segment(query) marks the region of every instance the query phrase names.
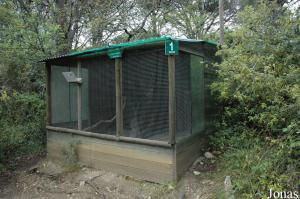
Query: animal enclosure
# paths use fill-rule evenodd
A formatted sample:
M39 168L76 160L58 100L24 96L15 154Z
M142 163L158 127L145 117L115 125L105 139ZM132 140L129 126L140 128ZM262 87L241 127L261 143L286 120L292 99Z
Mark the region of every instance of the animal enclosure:
M47 73L48 109L47 146L49 157L60 160L64 159L62 151L70 142L78 141L77 152L79 161L83 164L114 171L122 174L157 182L176 181L190 165L199 154L200 150L205 144L205 137L212 131L211 123L217 110L217 106L210 94L209 86L215 75L212 64L218 60L215 54L217 48L214 42L182 39L174 39L169 36L113 45L73 53L43 60L46 64Z

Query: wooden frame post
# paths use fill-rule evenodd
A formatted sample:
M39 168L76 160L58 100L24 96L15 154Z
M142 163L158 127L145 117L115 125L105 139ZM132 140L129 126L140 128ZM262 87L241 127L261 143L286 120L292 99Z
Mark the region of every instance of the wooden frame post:
M123 132L123 119L122 100L122 58L115 58L115 79L116 97L116 136L118 137L122 136Z
M77 86L77 114L78 126L78 130L82 130L82 89L81 84L78 83ZM81 78L81 62L79 59L77 62L77 78Z
M175 139L176 131L176 104L175 85L175 55L169 55L168 58L168 71L169 89L169 108L168 106L169 112L169 144L175 144L176 138Z
M46 97L47 103L46 101L47 105L47 125L51 125L52 116L51 105L51 66L50 64L46 62Z

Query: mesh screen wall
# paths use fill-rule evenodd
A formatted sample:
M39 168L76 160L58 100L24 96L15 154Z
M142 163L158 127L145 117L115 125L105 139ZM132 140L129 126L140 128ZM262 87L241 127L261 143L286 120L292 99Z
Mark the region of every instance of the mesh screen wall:
M123 102L122 106L123 114L123 136L147 139L162 140L167 141L169 138L169 126L168 94L169 90L168 79L168 61L163 48L151 48L153 49L131 51L125 52L122 59L122 88ZM179 55L175 57L175 85L176 107L176 137L177 141L192 134L203 132L210 127L218 108L210 92L209 86L216 76L211 64L212 60L180 51ZM81 75L83 82L81 86L82 90L82 122L83 126L82 130L97 133L116 135L116 101L115 78L115 59L109 59L106 55L101 57L89 58L81 61ZM52 124L54 126L77 129L77 85L68 83L63 76L61 72L72 71L77 75L77 66L76 62L72 62L68 65L52 65L51 70L51 94Z
M81 63L81 68L80 75L82 78L81 91L82 89L82 108L81 112L82 116L82 126L83 130L97 133L110 134L115 134L115 128L116 124L115 117L115 81L114 60L111 60L107 57L97 57L97 58L82 60ZM68 83L61 72L73 71L77 77L77 67L76 63L72 63L68 66L51 65L51 107L52 111L51 125L61 127L77 129L77 84L73 83Z
M205 99L204 92L205 94L204 87L205 89L204 80L204 63L203 58L199 56L191 55L191 78L192 96L191 94L192 102L192 133L194 134L203 132L205 128Z
M215 118L218 112L219 108L215 99L212 95L210 87L211 83L216 79L216 72L213 66L214 60L205 58L199 56L191 55L191 76L192 98L192 134L199 133L207 133L212 130L213 126L212 125Z
M190 78L191 80L190 63L191 59L190 58L190 54L184 52L180 52L178 56L175 57L175 84L176 106L176 139L179 140L184 137L191 135L191 85Z
M150 49L146 50L126 53L123 57L122 74L123 109L124 129L124 136L149 139L168 140L168 70L167 57L164 53L164 49Z
M51 118L51 124L54 126L70 128L77 129L77 96L76 85L67 83L65 79L62 74L62 72L66 72L71 71L77 74L76 69L74 65L68 66L63 66L53 65L51 68L51 113L52 111Z
M82 68L88 70L88 77L82 77L85 78L84 83L86 83L86 92L84 92L84 87L82 92L87 94L89 100L86 105L83 101L82 111L88 110L89 115L89 119L87 122L83 122L83 130L91 132L106 134L110 134L115 135L116 131L116 117L115 78L115 70L114 61L105 56L101 56L103 57L90 58L82 61Z
M210 86L213 81L216 80L217 76L216 74L216 70L214 66L215 60L205 58L204 61L205 65L204 70L204 85L205 83L204 91L203 95L205 96L205 118L206 120L205 127L208 132L212 130L213 130L213 123L217 115L220 110L220 106L217 102L215 98L215 97L212 96Z

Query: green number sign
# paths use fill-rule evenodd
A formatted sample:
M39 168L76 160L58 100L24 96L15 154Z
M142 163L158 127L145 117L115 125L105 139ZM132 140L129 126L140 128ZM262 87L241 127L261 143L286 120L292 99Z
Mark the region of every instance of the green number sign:
M166 41L165 46L165 54L168 55L178 55L179 47L178 41L174 41L172 40L170 41Z

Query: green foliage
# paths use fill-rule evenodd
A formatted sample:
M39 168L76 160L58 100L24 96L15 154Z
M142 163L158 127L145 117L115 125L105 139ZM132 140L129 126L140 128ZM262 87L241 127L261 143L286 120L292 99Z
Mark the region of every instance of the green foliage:
M65 157L64 162L66 166L76 166L78 163L78 153L77 149L79 143L80 145L80 143L81 142L73 140L75 141L71 141L67 146L62 149L62 152Z
M34 93L20 93L14 92L10 93L5 90L1 92L0 101L0 163L6 164L8 160L19 155L37 152L42 149L43 145L45 141L45 105L44 101L38 95Z
M213 92L217 95L220 101L224 106L224 111L218 133L211 139L215 146L225 150L224 158L229 172L233 175L236 191L244 198L263 198L267 196L270 188L280 191L287 190L295 190L298 183L300 151L300 73L300 55L299 12L292 13L285 8L274 4L261 3L257 8L249 7L239 14L239 27L226 36L226 43L218 53L223 57L223 61L219 66L219 80L212 85Z
M64 164L65 170L69 172L73 172L78 171L79 168L80 170L80 165L78 159L78 146L80 143L80 141L78 140L71 140L63 149L62 147L62 152L64 156Z
M257 129L260 132L272 134L279 133L284 134L282 129L299 122L300 96L300 70L299 66L300 60L299 51L300 39L299 35L295 30L299 25L299 19L294 19L288 11L270 9L266 5L262 4L257 11L250 7L245 10L240 16L242 27L233 32L230 36L232 40L230 44L224 46L220 53L224 57L224 62L220 65L219 76L222 80L213 85L214 91L218 93L220 98L227 106L225 108L225 117L230 118L235 122L238 118L246 126Z
M0 63L0 81L2 86L19 91L32 91L43 92L44 88L44 68L42 63L38 63L38 61L57 52L57 47L53 38L56 38L58 34L58 29L57 25L53 24L48 20L46 20L38 10L32 9L29 5L28 9L35 10L29 13L27 12L18 12L16 4L11 1L0 3L0 54L1 58Z
M269 193L269 189L276 191L297 190L297 186L299 186L299 166L300 142L294 140L294 137L286 138L276 138L266 137L264 138L257 136L254 130L240 126L234 129L231 129L231 133L224 131L218 132L217 136L212 138L217 148L220 143L226 144L225 151L223 156L225 164L223 168L227 175L232 175L236 193L239 198L266 198Z
M58 47L55 40L59 34L58 28L57 24L51 22L46 13L39 10L40 1L33 1L20 7L21 1L5 1L0 3L0 54L1 58L0 63L0 138L0 163L4 169L10 161L17 156L37 152L44 148L45 138L45 105L44 101L45 81L45 74L43 64L37 62L41 59L57 53Z

